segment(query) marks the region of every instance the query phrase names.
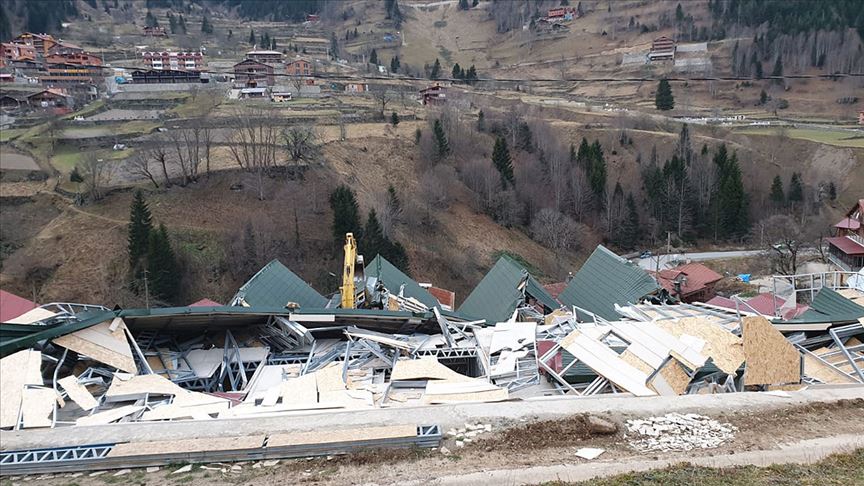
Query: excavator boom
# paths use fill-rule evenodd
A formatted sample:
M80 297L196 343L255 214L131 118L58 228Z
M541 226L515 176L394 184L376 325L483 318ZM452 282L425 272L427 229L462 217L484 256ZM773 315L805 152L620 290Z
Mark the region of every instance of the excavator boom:
M355 265L357 258L357 245L353 233L347 233L344 248L344 259L342 279L342 286L340 287L341 297L341 308L355 308L355 283L354 279L355 271Z

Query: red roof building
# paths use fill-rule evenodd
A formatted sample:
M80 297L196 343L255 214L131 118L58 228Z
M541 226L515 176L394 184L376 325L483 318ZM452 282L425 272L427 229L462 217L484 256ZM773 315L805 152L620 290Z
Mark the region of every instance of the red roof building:
M714 287L723 277L706 266L698 263L690 263L672 269L662 270L658 273L651 272L659 284L673 296L684 302L704 302L714 297Z
M841 221L834 225L836 236L826 240L829 246L828 256L830 261L843 270L857 272L864 266L864 199L859 199L856 205L852 207Z
M186 71L201 71L205 67L202 52L181 52L163 51L161 52L146 52L142 53L142 57L144 64L147 69L158 70Z
M444 87L437 83L436 84L427 88L420 90L420 95L423 105L438 105L446 103L446 91Z
M98 56L84 52L71 52L73 53L57 54L48 55L45 59L46 63L51 64L68 64L84 66L102 66L102 59Z
M733 310L737 310L743 313L757 313L769 316L775 316L775 310L781 315L779 316L787 320L797 317L809 309L809 306L802 304L796 304L794 308L782 309L786 302L784 299L774 296L772 302L772 294L768 293L763 293L749 299L740 299L736 302L735 300L720 296L716 296L709 300L706 304Z
M204 298L200 300L188 305L188 307L216 307L223 306L223 304L217 302L207 298Z
M313 73L313 67L311 62L305 59L300 58L290 62L286 64L285 68L286 72L289 76L311 76Z
M455 292L448 290L432 286L430 286L427 290L441 305L444 310L451 310L455 309Z
M37 304L29 300L3 290L0 290L0 322L6 322L15 318L37 307Z
M557 283L548 284L544 285L545 290L554 298L557 300L558 297L566 288L569 282L559 282Z

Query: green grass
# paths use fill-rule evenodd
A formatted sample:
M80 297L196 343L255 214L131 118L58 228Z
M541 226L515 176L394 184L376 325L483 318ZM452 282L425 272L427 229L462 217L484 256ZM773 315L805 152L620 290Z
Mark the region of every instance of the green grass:
M193 118L205 116L223 101L222 97L214 93L200 93L195 97L188 96L183 103L169 110L168 113L171 113L181 118Z
M101 110L105 105L105 99L100 99L86 105L79 110L67 115L62 119L71 120L78 116L86 117L94 114Z
M750 127L736 130L735 133L747 135L763 135L776 136L784 134L790 138L843 147L864 148L864 136L848 131L830 130L822 130L803 128L788 128L784 130L774 127Z
M4 129L0 131L0 143L8 142L12 140L26 132L26 129Z
M808 465L788 464L765 467L743 466L722 469L701 467L683 464L668 468L644 472L624 474L602 479L595 479L581 483L548 482L543 484L549 486L562 486L570 484L582 484L594 486L637 486L644 485L689 486L693 485L706 486L797 485L843 485L864 484L864 448L848 454L835 454L817 463Z
M522 256L517 253L505 250L498 250L493 253L492 257L495 262L502 256L508 256L526 269L531 274L536 278L541 278L544 274L541 270L529 262Z
M72 147L68 146L61 146L57 152L51 157L50 162L57 170L63 173L70 173L74 167L83 161L85 156L92 154L97 158L108 160L121 160L129 157L134 153L134 149L128 149L117 151L110 149L102 149L90 152L83 152Z

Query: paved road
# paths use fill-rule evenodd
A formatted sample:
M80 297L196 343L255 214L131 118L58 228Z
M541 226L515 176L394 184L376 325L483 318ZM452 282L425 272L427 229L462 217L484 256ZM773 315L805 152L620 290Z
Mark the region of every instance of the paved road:
M672 266L672 262L683 260L702 261L732 258L737 258L755 256L761 254L765 250L741 250L737 251L706 252L688 253L680 253L664 255L656 255L649 258L638 259L638 263L641 268L648 270L656 270L658 267L658 258L659 260L659 268L662 269Z

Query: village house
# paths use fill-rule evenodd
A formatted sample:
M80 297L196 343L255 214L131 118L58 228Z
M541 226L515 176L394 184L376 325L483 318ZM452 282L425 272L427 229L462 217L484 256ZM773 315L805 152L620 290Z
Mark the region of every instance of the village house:
M280 103L292 100L293 97L291 92L283 90L273 91L270 96L271 101Z
M434 85L421 90L420 91L420 97L423 105L440 105L446 103L446 91L444 87L437 83Z
M54 107L73 108L73 102L72 97L62 90L54 88L49 88L42 91L28 95L27 100L29 105L36 108L47 108Z
M368 91L368 85L361 83L347 83L344 88L344 92L349 93L363 93Z
M655 39L652 43L651 49L648 55L648 59L651 61L674 60L676 48L676 44L675 40L665 36L662 36Z
M82 65L62 63L58 64L48 64L46 70L48 74L39 76L40 83L50 85L95 84L100 77L101 71L100 66Z
M100 57L86 52L71 52L69 53L62 53L52 54L46 57L45 60L46 64L67 64L85 66L102 66L102 61Z
M860 125L864 125L864 110L860 110L858 114L858 124Z
M0 44L2 47L2 52L0 55L4 61L11 62L23 61L27 60L32 61L36 61L36 49L34 46L21 43L10 42Z
M843 219L834 225L836 232L835 236L827 239L829 247L828 257L831 262L842 270L856 272L864 268L864 199L859 199L856 205L851 208Z
M574 19L579 17L577 9L573 7L560 7L558 8L549 9L546 18L547 21L570 21Z
M54 55L64 55L84 53L85 51L83 48L77 45L61 41L59 41L50 48L49 47L47 54L45 54L46 57Z
M251 88L274 85L274 67L251 59L246 59L233 66L235 81L235 85Z
M698 263L690 263L670 269L661 270L657 272L650 272L661 286L673 297L685 303L698 302L704 302L714 297L716 285L723 277L706 266Z
M25 32L16 37L13 42L18 44L22 44L34 47L37 53L38 54L44 56L48 55L53 47L58 44L58 41L52 36L48 34L38 34L27 32Z
M246 59L251 59L259 62L266 63L281 63L283 59L283 55L281 52L272 50L254 50L246 53Z
M286 73L290 76L311 76L313 73L313 67L312 63L308 60L304 58L299 58L286 64Z
M205 68L202 52L179 52L163 51L161 52L146 52L142 53L142 58L146 69L159 70L188 71L199 71Z
M143 32L145 36L160 37L168 36L166 30L162 27L157 26L155 27L144 27Z
M196 71L154 70L136 70L132 72L133 84L165 84L188 83L202 83L201 73Z

